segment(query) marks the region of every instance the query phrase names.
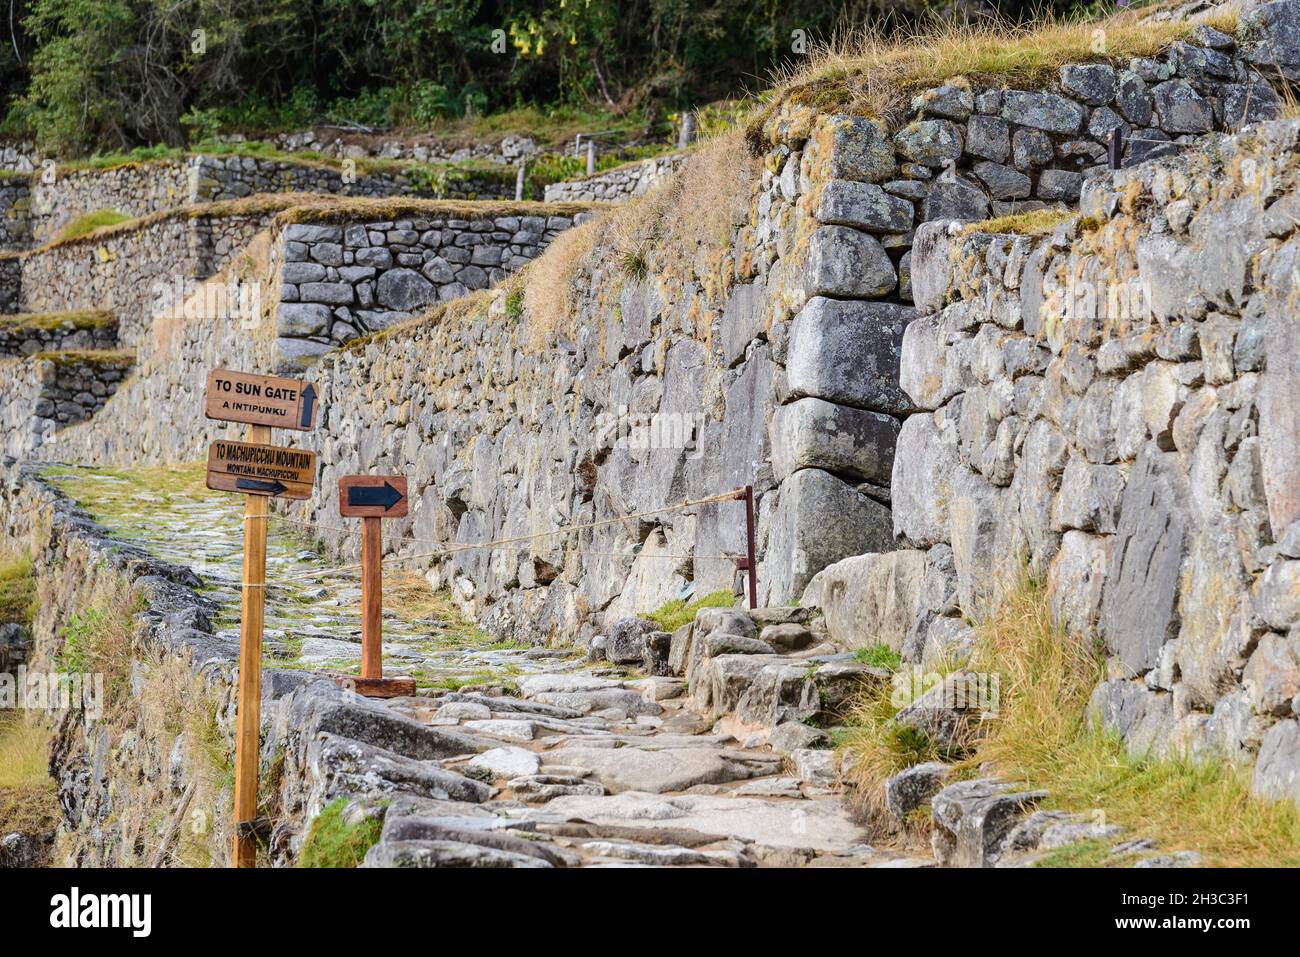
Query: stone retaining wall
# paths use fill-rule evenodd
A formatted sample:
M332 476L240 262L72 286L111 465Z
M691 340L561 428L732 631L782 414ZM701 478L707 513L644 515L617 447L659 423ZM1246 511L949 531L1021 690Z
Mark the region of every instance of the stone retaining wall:
M298 192L366 197L399 196L456 199L513 198L514 177L497 178L469 173L439 177L399 170L344 176L343 170L323 164L247 156L195 154L184 158L125 164L109 168L63 171L48 184L37 174L30 183L31 236L37 243L52 240L69 222L86 213L109 209L134 217L195 204L240 199L257 194ZM22 248L25 242L5 245L0 232L0 248ZM5 193L0 188L0 211L5 208ZM16 213L26 208L19 204Z
M1264 124L1213 147L1097 180L1084 188L1083 215L1043 237L973 233L939 222L918 231L913 285L922 315L908 327L903 344L901 384L920 411L906 419L899 435L892 480L894 529L905 549L848 560L821 573L803 602L824 609L830 631L880 636L914 662L960 661L972 644L968 620L983 617L1025 569L1044 580L1054 612L1070 633L1105 644L1109 678L1095 691L1090 710L1137 752L1217 757L1253 766L1257 793L1300 800L1300 434L1295 401L1300 375L1293 301L1300 249L1293 212L1300 207L1300 123Z
M107 311L63 314L0 316L0 356L23 356L41 352L113 348L117 343L117 326L115 318Z
M0 251L27 248L32 243L30 182L25 177L0 175Z
M490 287L537 256L559 233L587 217L580 207L563 208L549 215L539 204L520 204L519 215L473 215L465 210L439 215L436 206L424 214L383 221L287 225L280 234L272 255L271 276L278 277L279 303L276 309L277 352L281 363L293 367L352 339L409 318L432 305Z
M101 409L126 376L134 360L131 353L112 351L70 351L37 354L29 358L0 360L5 372L0 379L0 446L7 455L22 456L45 441L57 430L88 419Z
M119 339L123 346L134 347L147 332L152 315L165 307L175 288L214 275L281 211L294 203L294 196L261 206L213 208L192 213L178 212L9 257L0 257L0 308L37 313L104 308L115 313L119 322Z
M581 179L550 184L545 187L544 197L547 202L597 201L616 202L642 195L656 182L680 169L685 157L685 153L676 153L625 165Z

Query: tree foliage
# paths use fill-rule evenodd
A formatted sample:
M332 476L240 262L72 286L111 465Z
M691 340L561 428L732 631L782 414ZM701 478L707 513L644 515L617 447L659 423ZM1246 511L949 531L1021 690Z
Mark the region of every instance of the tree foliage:
M229 128L255 132L328 120L374 127L424 127L441 118L531 105L580 104L620 112L653 104L672 110L758 88L799 46L870 24L905 30L927 15L985 15L994 9L974 0L652 0L10 0L10 18L0 63L7 131L32 133L48 148L66 152L128 148L143 143L181 144ZM999 11L1017 18L1029 4L1001 1Z

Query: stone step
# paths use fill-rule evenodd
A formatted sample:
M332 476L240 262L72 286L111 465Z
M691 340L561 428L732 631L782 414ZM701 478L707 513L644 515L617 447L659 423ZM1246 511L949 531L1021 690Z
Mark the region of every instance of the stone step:
M118 322L114 313L104 310L81 310L77 311L42 313L22 313L0 316L0 356L28 356L40 353L81 350L109 350L118 346Z
M107 349L42 351L22 358L0 359L0 450L9 455L29 458L57 431L88 419L98 412L128 376L135 361L134 351Z

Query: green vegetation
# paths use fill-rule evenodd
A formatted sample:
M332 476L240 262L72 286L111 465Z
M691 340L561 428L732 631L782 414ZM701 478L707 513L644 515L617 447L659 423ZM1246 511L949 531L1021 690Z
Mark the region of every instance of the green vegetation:
M1048 233L1077 215L1077 211L1047 208L1027 212L1002 216L982 221L969 223L962 227L962 233L1003 234L1013 234L1029 236L1036 236Z
M873 646L857 649L853 655L858 662L874 667L885 668L891 670L898 670L901 665L901 655L882 642Z
M688 603L681 599L675 599L668 602L655 611L643 616L657 623L662 631L671 632L695 619L697 612L703 608L716 607L732 607L736 600L731 591L719 590Z
M36 599L32 559L27 555L22 554L8 557L0 557L0 623L30 624L34 615Z
M49 361L59 366L93 365L91 366L126 368L135 362L135 352L128 350L64 350L35 353L33 359Z
M60 232L56 241L62 242L86 235L102 227L116 225L134 218L117 210L105 209L82 214L66 224Z
M268 0L186 5L183 11L157 0L26 0L10 19L13 36L0 50L0 106L7 135L34 135L46 146L71 154L160 143L176 146L226 133L299 129L324 122L351 129L436 129L448 139L544 130L555 144L582 130L661 137L673 111L735 96L785 66L804 61L820 41L873 23L894 35L906 35L932 20L987 17L989 6L956 9L937 0L840 0L836 3L794 0L781 4L711 0L586 0L582 3L456 0L439 3L398 0L389 4ZM994 9L1015 21L1045 11L1094 11L1098 4L1081 0L995 0ZM964 63L939 60L930 69L957 73Z
M373 816L349 825L344 819L349 802L348 798L337 798L325 807L313 821L302 846L297 865L304 868L351 868L359 866L369 849L377 843L382 831L382 819Z
M959 755L941 755L927 742L897 726L892 717L899 705L879 690L860 702L843 745L854 759L852 774L864 809L872 818L879 814L883 780L909 764L938 758L957 759L959 775L990 774L1050 793L1041 806L1086 814L1102 809L1108 822L1124 826L1126 836L1153 837L1161 850L1199 850L1208 866L1300 866L1300 808L1289 802L1267 801L1250 796L1250 771L1220 761L1133 756L1117 738L1089 722L1085 712L1091 692L1106 673L1100 652L1064 632L1053 620L1042 584L1026 580L1005 595L995 615L978 624L979 642L969 667L974 671L999 674L1000 698L996 720L983 722ZM1099 864L1106 860L1099 847L1075 847L1050 857L1048 863L1074 867Z
M51 331L64 329L71 330L87 330L115 326L117 322L116 318L111 312L100 310L73 310L75 311L34 314L23 313L0 316L0 333L17 332L28 330Z
M56 782L49 776L49 750L51 730L25 714L15 715L0 716L0 834L20 833L34 835L53 832L59 821L59 808Z

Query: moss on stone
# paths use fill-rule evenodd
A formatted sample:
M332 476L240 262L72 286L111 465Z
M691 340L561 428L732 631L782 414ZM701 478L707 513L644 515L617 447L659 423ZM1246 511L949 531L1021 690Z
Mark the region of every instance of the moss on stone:
M82 365L104 368L126 368L134 364L136 356L134 352L129 350L62 350L36 353L32 359L52 362L61 368Z
M699 610L710 607L732 607L735 603L735 596L730 590L719 590L688 603L681 599L673 599L645 616L659 625L661 630L671 632L685 624L694 620Z
M0 333L21 333L25 331L89 330L116 326L117 320L114 314L105 310L75 310L64 312L38 313L20 313L0 317Z
M1008 215L966 224L962 229L963 234L1011 234L1029 236L1036 236L1048 233L1061 224L1077 216L1077 211L1065 209L1052 209L1048 208Z
M367 817L358 822L348 823L344 817L349 804L348 798L340 797L329 803L313 821L300 851L298 866L305 868L354 868L360 865L369 849L379 841L383 824L382 817Z

